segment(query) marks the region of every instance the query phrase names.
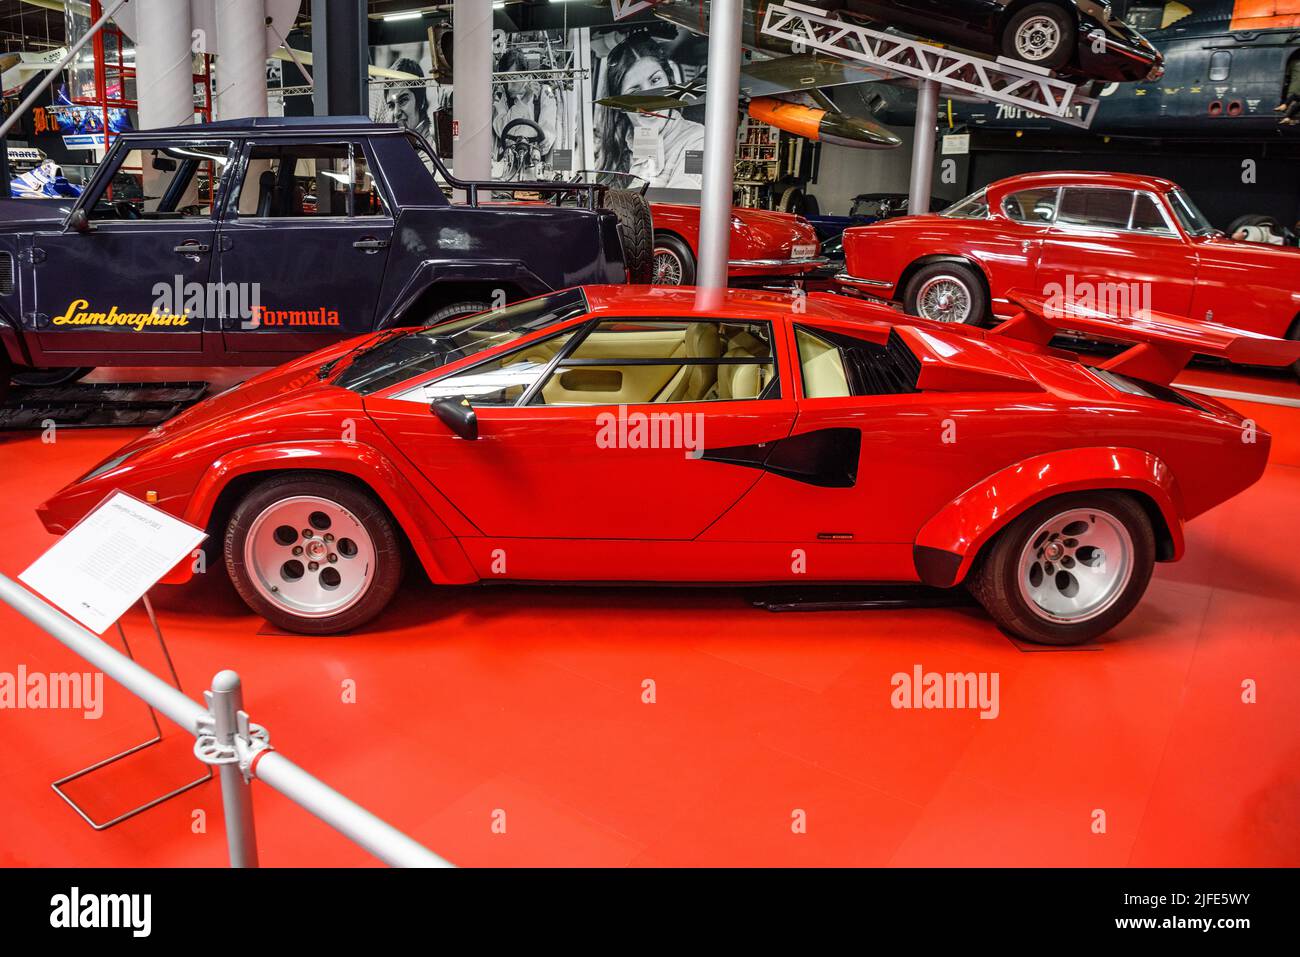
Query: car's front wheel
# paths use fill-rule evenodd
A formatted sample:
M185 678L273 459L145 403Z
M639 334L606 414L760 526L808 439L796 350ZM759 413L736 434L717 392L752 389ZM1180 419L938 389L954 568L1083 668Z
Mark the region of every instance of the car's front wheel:
M1025 7L1012 17L1004 30L1001 45L1004 56L1050 70L1058 70L1066 66L1072 58L1075 44L1076 26L1073 16L1062 7L1054 3L1039 2Z
M669 233L657 233L655 237L653 284L669 286L691 286L695 284L696 276L696 263L690 247L678 237Z
M1142 506L1130 496L1113 492L1091 492L1060 496L1028 510L1001 533L968 579L968 588L1003 630L1028 641L1051 645L1072 645L1092 640L1116 626L1132 612L1146 591L1154 568L1156 546L1151 522Z
M250 608L283 629L306 634L333 634L353 630L376 616L390 602L402 575L402 554L394 521L371 494L341 477L296 473L271 478L251 489L235 507L225 532L224 559L235 589Z
M990 311L990 304L982 281L973 268L959 263L940 262L923 267L907 283L904 294L904 307L908 314L940 322L984 325Z

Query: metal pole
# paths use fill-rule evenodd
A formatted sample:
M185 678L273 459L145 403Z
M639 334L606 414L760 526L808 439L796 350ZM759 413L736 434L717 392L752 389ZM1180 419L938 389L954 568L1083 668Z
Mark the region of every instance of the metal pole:
M39 85L29 94L0 126L0 139L6 136L19 117L29 109L49 87L63 70L75 57L84 45L92 39L98 32L128 0L114 0L110 7L68 51L62 60L48 72Z
M450 867L454 866L299 767L276 751L264 751L254 760L254 773L257 780L264 782L388 864L399 867Z
M492 41L493 14L491 2L460 2L453 5L453 83L454 91L453 173L458 180L489 180L492 173L493 62Z
M190 5L172 0L138 0L136 11L137 89L139 127L145 130L192 124L194 119L193 44ZM160 192L146 183L144 192L148 195Z
M706 126L700 220L700 253L697 271L697 286L703 291L698 301L702 309L716 308L728 283L738 109L741 56L742 0L713 0L710 10L708 58L708 87L706 97Z
M217 0L215 11L217 38L216 72L218 83L216 98L216 114L218 119L265 117L268 112L266 75L266 13L264 0Z
M145 701L188 732L197 736L202 722L206 720L208 712L177 689L118 652L82 626L47 604L8 577L0 574L0 598L33 623L130 692Z
M250 784L245 780L239 764L219 765L224 818L231 868L249 868L258 866L258 859ZM223 670L213 677L211 692L211 704L214 733L218 744L226 748L233 748L238 725L237 715L243 708L241 679L233 670Z
M941 84L933 79L924 79L918 91L913 159L910 186L909 213L915 214L929 213L933 189L934 163Z

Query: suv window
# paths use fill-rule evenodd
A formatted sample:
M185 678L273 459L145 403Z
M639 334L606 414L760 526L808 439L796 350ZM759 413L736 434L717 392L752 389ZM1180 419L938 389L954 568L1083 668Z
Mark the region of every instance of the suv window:
M1055 219L1060 192L1059 188L1053 187L1021 191L1006 197L1003 202L1003 209L1007 216L1017 222L1026 223L1051 224Z
M87 209L88 219L99 221L123 220L127 221L200 218L210 217L212 210L214 183L220 183L221 174L228 161L228 146L221 144L178 147L136 148L125 153L107 188L92 208Z
M363 145L352 143L258 145L252 147L237 201L237 213L241 218L322 217L359 217L387 215L382 195L369 169Z
M754 400L778 396L777 374L770 324L759 322L691 321L630 318L599 322L569 356L562 357L542 388L531 398L531 405L625 405Z
M1128 229L1134 200L1134 193L1130 190L1107 188L1065 188L1056 223L1108 229Z

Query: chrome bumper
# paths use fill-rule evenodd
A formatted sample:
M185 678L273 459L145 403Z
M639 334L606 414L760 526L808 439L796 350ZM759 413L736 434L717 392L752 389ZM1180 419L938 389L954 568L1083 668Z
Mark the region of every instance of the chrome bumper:
M803 259L769 259L731 260L728 265L733 268L778 268L799 267L818 268L827 264L830 260L825 257L816 257Z
M889 282L871 280L854 277L846 273L840 273L834 277L834 281L845 284L857 285L880 289L889 289L893 288L894 284Z

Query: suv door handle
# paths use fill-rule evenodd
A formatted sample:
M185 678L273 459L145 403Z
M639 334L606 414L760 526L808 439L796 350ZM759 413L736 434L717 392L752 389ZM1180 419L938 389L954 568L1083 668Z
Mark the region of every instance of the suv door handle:
M372 253L389 248L391 244L389 240L382 240L371 238L366 238L353 243L354 248L360 249Z
M211 249L210 245L193 242L187 242L175 247L173 251L178 254L187 255L192 255L208 253Z

